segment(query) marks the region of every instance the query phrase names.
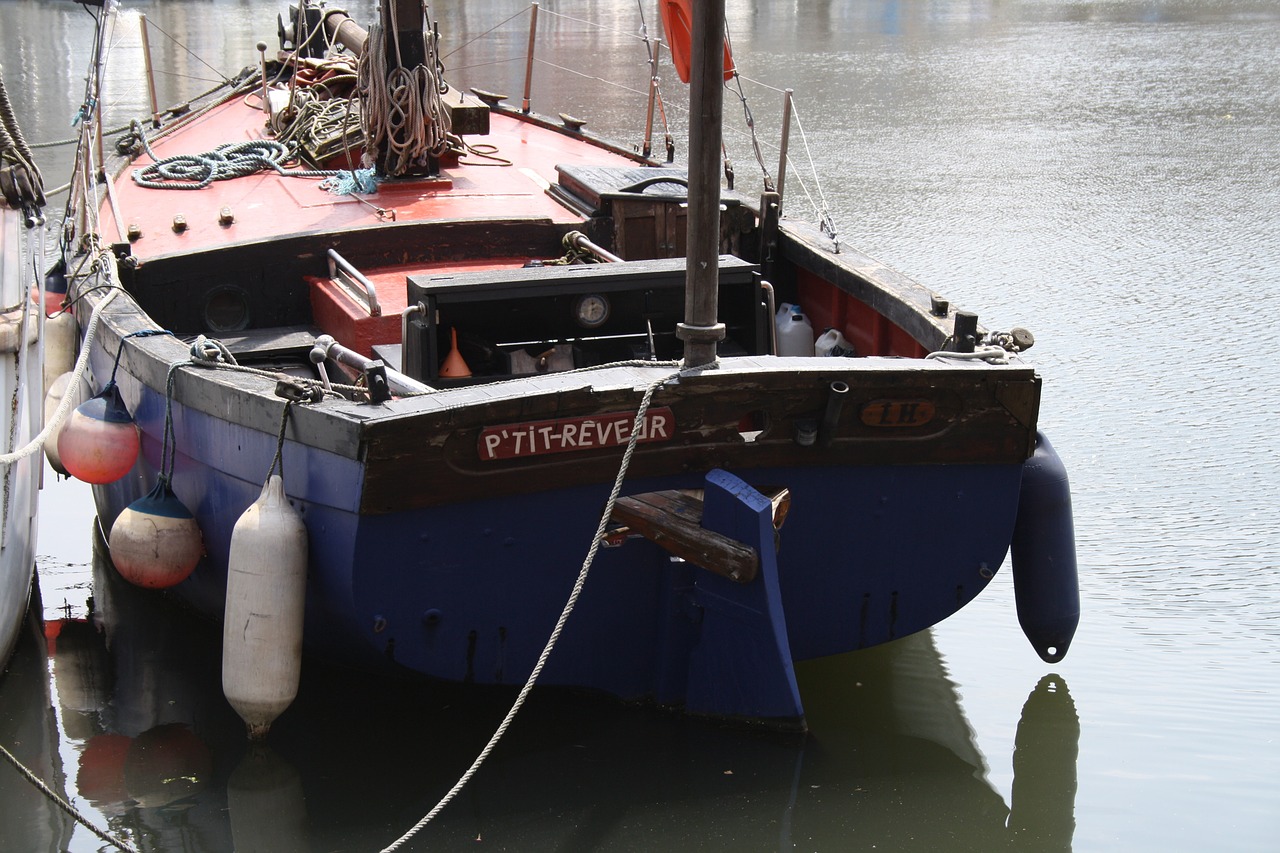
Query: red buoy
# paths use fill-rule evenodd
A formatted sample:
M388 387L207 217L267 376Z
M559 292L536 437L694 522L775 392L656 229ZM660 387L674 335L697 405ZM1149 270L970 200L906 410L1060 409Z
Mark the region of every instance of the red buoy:
M71 476L92 484L105 484L118 480L131 470L138 455L140 447L138 428L124 404L115 382L109 382L100 393L82 404L71 414L58 437L58 454L63 466Z
M191 513L172 491L166 478L161 477L150 493L130 504L116 519L112 526L109 538L111 560L122 577L134 584L146 588L169 588L188 578L205 552L200 529Z

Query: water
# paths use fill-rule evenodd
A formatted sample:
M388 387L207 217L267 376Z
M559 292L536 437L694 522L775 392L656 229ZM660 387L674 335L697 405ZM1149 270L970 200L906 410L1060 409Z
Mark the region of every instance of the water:
M728 3L738 62L750 78L795 89L802 134L793 130L793 158L808 142L820 181L797 159L787 171L787 210L808 218L825 205L844 239L934 288L996 328L1026 325L1038 336L1031 357L1046 380L1042 423L1072 475L1084 615L1071 655L1053 668L1041 663L1019 633L1006 569L980 600L931 632L870 653L800 667L813 734L803 743L738 733L567 694L540 694L474 782L410 847L414 850L484 844L501 849L1273 850L1280 833L1280 750L1274 731L1280 696L1280 529L1272 519L1280 497L1279 396L1271 347L1280 330L1280 12L1268 1ZM70 621L57 640L52 695L38 700L44 657L23 658L0 686L0 730L12 745L24 714L53 746L42 762L87 815L163 850L370 850L389 844L431 807L472 760L512 695L369 683L346 674L307 670L299 703L279 722L269 755L250 754L220 696L210 632L100 583L101 632ZM30 142L67 137L81 86L90 19L76 4L6 0L0 7L7 82ZM82 486L49 478L42 499L40 563L46 616L85 617L92 562L91 507ZM281 4L155 2L136 7L218 69L255 61L243 48L271 36ZM634 3L544 2L541 33L584 59L614 55L631 90L645 87ZM588 118L591 129L640 142L643 98L542 64L535 69L534 109ZM1 849L101 850L104 843L22 798L25 783L0 766ZM481 87L520 96L525 29L521 19L445 60ZM165 88L164 105L207 86L208 70L167 39L152 37ZM507 0L439 10L449 46L461 45L523 7ZM776 168L780 92L744 84L769 170ZM739 187L759 185L736 100L725 105ZM117 116L149 111L139 75L108 92ZM123 15L112 49L136 64L137 40ZM41 151L50 187L63 181L63 149ZM675 103L666 111L681 150L685 117ZM551 12L605 22L603 31Z

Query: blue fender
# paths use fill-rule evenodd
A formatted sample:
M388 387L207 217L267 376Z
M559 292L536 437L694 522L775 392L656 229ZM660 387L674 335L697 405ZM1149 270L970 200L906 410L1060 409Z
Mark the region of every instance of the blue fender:
M1011 547L1017 615L1022 629L1039 656L1047 662L1057 662L1065 657L1079 622L1080 608L1073 522L1069 482L1064 465L1043 433L1037 433L1037 447L1024 465L1017 517Z

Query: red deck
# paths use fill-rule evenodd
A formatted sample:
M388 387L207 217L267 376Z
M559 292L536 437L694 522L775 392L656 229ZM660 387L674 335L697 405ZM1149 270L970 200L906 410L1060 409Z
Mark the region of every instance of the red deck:
M544 217L557 222L576 222L582 218L557 202L544 191L556 178L556 164L634 165L633 161L583 141L509 116L492 113L490 134L472 139L496 146L495 156L511 161L509 166L461 164L446 170L441 182L404 180L382 183L375 195L337 196L319 187L320 179L284 177L273 171L213 183L200 191L143 188L134 183L129 168L114 185L119 218L127 228L137 224L142 236L133 242L133 253L143 262L150 258L195 251L224 242L258 240L313 230L335 230L380 224L375 207L394 212L397 221L481 218ZM153 144L153 149L160 158L204 153L226 143L266 137L263 113L238 99ZM109 239L119 239L110 203L103 208L103 230ZM225 207L231 210L235 222L226 226L219 224L219 212ZM188 226L182 234L173 231L173 219L181 214ZM153 162L143 154L133 168L141 168Z

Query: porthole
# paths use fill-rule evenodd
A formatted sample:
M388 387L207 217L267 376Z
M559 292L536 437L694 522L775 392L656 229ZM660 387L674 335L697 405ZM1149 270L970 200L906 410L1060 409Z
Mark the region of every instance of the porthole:
M232 286L222 286L211 291L206 299L204 311L204 322L209 331L220 333L240 331L250 327L250 314L247 294L242 289Z

